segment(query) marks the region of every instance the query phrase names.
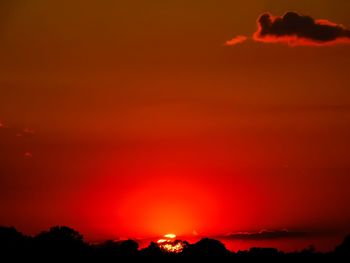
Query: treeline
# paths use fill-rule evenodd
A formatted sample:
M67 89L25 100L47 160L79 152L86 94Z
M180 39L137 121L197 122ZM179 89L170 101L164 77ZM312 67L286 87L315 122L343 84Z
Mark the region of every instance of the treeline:
M184 241L183 251L180 253L169 253L152 241L147 248L139 249L138 243L132 240L118 241L108 241L98 244L90 244L85 241L80 233L71 228L63 226L56 226L44 231L33 237L24 235L12 227L0 227L0 262L113 262L176 262L193 261L205 262L209 261L216 262L256 262L260 261L275 262L295 262L300 261L317 262L350 262L350 236L346 237L344 241L331 252L325 253L317 252L311 248L296 252L289 253L285 253L274 248L252 248L246 251L231 252L218 240L206 238L202 239L196 243L190 244Z

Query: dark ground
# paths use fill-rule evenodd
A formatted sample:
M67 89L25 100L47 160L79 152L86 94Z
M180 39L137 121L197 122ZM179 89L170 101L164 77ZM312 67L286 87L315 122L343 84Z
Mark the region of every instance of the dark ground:
M68 227L62 226L56 226L33 237L24 235L12 227L0 227L0 262L115 262L350 262L350 236L347 236L342 243L337 246L332 252L325 253L317 252L311 247L301 251L289 253L285 253L274 248L252 248L247 251L232 252L226 249L224 245L219 241L214 239L204 238L194 244L190 244L185 241L173 241L176 242L182 242L184 248L182 252L178 253L170 253L164 250L157 244L153 242L147 247L143 249L139 249L137 242L132 240L120 241L108 241L98 244L90 244L84 241L82 235L78 232Z

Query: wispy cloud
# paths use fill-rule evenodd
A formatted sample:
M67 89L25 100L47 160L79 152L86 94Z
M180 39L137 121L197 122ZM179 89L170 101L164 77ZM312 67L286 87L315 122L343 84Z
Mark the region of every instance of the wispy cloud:
M227 46L231 46L239 44L245 42L248 38L248 37L243 35L239 35L235 37L230 40L226 41L225 44Z

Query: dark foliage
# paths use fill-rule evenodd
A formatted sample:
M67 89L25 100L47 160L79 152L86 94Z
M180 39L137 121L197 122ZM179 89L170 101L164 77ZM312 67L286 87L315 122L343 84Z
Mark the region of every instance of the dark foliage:
M185 246L181 253L170 253L162 250L157 243L151 242L149 246L140 250L137 242L132 240L118 241L108 241L98 244L89 244L84 241L82 235L73 229L63 226L56 226L33 237L26 236L19 232L13 227L0 227L0 262L93 262L205 262L209 261L226 262L297 262L350 262L350 236L346 237L344 241L336 247L333 252L325 253L316 252L312 246L299 252L285 253L274 248L252 248L248 251L230 252L220 241L213 239L205 238L194 244L190 244L182 241Z

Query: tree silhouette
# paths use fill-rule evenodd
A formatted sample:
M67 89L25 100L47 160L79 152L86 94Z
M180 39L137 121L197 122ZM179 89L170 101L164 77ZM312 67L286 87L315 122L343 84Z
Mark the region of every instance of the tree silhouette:
M2 249L7 248L5 249L15 248L23 242L24 242L25 238L24 236L13 227L6 227L0 226L0 245Z
M14 259L19 257L19 256L27 254L30 250L29 243L30 245L29 240L30 238L25 236L21 233L17 231L14 227L6 227L0 226L0 259L3 258L8 258L10 257Z
M198 257L223 257L229 255L230 252L227 250L224 244L217 240L208 238L204 238L192 245L186 246L188 247L184 250L184 254L186 255Z
M79 258L87 252L87 245L83 240L83 236L78 232L71 228L64 226L53 226L48 231L44 231L34 237L35 246L37 254L39 258L47 258L51 257L58 258Z
M335 252L339 258L340 257L350 259L350 235L348 235L341 244L336 247Z
M118 258L129 258L136 257L138 254L138 243L135 241L131 240L119 241L108 240L100 244L95 246L94 253L94 258L105 261L112 261Z
M162 250L158 245L157 243L153 242L151 242L149 246L141 250L141 255L145 257L159 257L165 254Z
M182 243L184 248L180 253L172 253L166 250L162 249L161 245L151 241L149 246L140 250L137 242L132 240L118 241L109 240L99 244L89 244L84 241L82 235L74 229L64 226L55 226L46 231L42 232L33 238L22 234L13 227L0 227L0 262L70 262L74 261L79 262L176 262L213 262L217 263L224 262L256 262L260 261L267 262L340 262L350 262L350 236L347 236L341 244L337 246L333 252L322 253L316 252L314 248L310 247L298 252L285 253L274 248L264 248L254 247L247 251L232 252L226 249L223 243L217 240L208 238L204 238L193 244L180 240L173 241Z

